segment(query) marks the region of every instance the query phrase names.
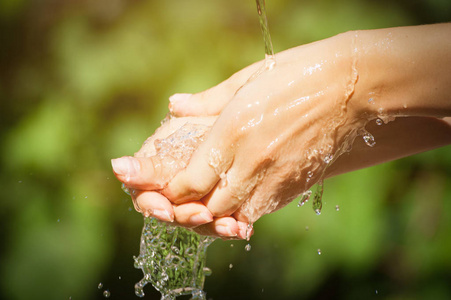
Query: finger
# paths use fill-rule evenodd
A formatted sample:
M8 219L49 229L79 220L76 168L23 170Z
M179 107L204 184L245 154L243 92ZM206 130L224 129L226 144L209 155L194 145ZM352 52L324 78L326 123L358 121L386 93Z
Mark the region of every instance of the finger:
M238 238L243 239L249 240L250 238L254 233L254 231L253 226L246 222L238 221L237 220L237 224L239 228Z
M154 190L161 189L166 183L169 174L164 174L169 172L169 168L162 168L162 162L155 156L146 158L142 157L137 157L126 156L111 160L114 173L118 179L129 187L141 190Z
M175 220L173 207L171 202L165 197L158 192L148 191L135 191L132 195L133 201L138 205L137 210L139 209L146 217L152 216L162 221L171 222Z
M175 221L182 226L187 227L194 227L208 223L213 222L213 217L205 205L200 202L191 202L183 204L174 207Z
M257 70L261 66L261 62L258 62L236 73L226 80L219 84L209 89L199 93L193 94L175 94L169 98L169 109L172 115L177 117L188 116L205 116L218 115L227 103L232 99L235 94L249 79Z
M193 228L193 231L197 232L198 234L216 237L219 237L223 239L237 239L244 238L240 236L240 226L238 222L234 218L230 217L223 217L221 218L215 218L213 222Z
M232 192L232 188L229 183L225 183L219 182L202 200L207 208L211 212L213 216L218 217L230 216L240 207L244 200L245 199L240 199ZM227 181L227 178L222 178L221 181Z
M220 174L224 174L230 166L233 160L233 151L229 145L232 143L226 138L232 135L225 131L220 127L213 128L208 137L198 148L191 158L187 167L172 178L167 185L161 192L170 200L174 203L179 204L195 200L200 200L216 185L220 178Z

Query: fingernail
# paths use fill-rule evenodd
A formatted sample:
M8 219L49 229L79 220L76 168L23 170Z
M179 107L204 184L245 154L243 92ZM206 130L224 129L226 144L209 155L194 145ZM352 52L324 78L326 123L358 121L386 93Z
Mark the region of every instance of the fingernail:
M193 215L189 218L189 222L193 225L200 225L208 223L213 221L213 218L211 214L207 212L203 212Z
M155 209L152 211L152 215L157 218L163 221L172 222L174 221L174 217L173 214L170 214L169 211L162 209Z
M216 225L215 228L216 231L219 235L229 237L237 236L237 234L232 232L231 228L227 226L220 225Z
M248 225L244 223L240 222L238 222L239 232L239 234L238 234L241 239L247 239L248 229Z
M175 94L170 97L169 96L169 101L173 104L184 101L188 100L191 96L193 94L185 93L178 93L176 94Z
M126 177L126 181L129 181L131 177L135 175L139 172L140 168L140 164L138 160L132 157L120 157L122 158L112 159L111 161L114 172L118 174L122 175Z

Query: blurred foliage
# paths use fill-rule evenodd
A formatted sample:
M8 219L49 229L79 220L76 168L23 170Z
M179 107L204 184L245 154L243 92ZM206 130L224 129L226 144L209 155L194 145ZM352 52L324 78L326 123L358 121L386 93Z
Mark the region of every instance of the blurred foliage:
M176 92L196 92L214 85L243 67L263 57L264 51L253 1L185 0L144 1L132 0L43 0L39 1L1 0L0 5L0 185L3 191L0 203L0 299L103 299L102 290L109 289L112 299L135 299L133 286L141 277L140 271L133 268L132 256L138 254L142 217L132 210L131 202L121 190L110 169L110 158L133 154L155 129L166 113L168 96ZM395 162L356 172L326 181L323 214L317 217L308 206L297 208L296 203L255 223L256 235L251 239L252 251L244 251L245 242L214 242L208 253L213 275L206 280L206 290L213 299L445 299L451 299L451 161L450 148L446 147ZM445 0L390 1L324 0L319 1L267 0L270 29L276 51L327 37L343 31L450 21L451 3ZM147 299L159 299L158 293L147 287Z

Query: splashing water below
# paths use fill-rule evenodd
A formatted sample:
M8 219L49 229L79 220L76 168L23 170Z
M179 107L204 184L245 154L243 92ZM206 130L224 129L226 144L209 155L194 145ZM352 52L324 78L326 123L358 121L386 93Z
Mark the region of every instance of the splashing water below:
M140 297L144 296L143 287L150 282L162 295L161 300L170 300L174 299L178 296L191 294L193 299L200 300L205 299L206 295L203 289L205 277L211 274L211 270L205 267L207 247L214 241L214 238L203 236L184 228L175 226L161 222L154 218L144 218L144 225L141 238L140 253L138 257L135 257L135 267L143 271L144 278L135 285L135 294Z

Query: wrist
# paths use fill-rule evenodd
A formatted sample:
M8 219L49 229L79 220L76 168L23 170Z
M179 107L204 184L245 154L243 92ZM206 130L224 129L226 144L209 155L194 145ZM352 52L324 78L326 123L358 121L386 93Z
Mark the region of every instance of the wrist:
M356 48L355 52L356 66L359 75L352 101L359 115L369 120L377 118L388 120L400 116L422 116L443 117L451 114L451 108L449 98L451 91L449 81L449 71L451 67L451 47L447 39L451 30L451 26L446 24L411 27L405 27L353 32L356 40Z

